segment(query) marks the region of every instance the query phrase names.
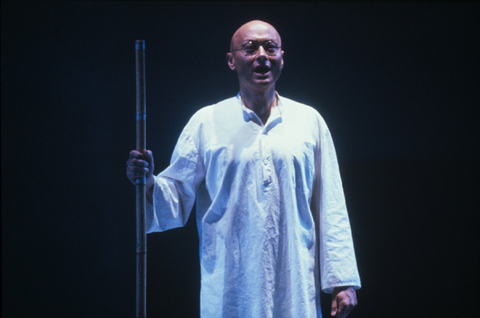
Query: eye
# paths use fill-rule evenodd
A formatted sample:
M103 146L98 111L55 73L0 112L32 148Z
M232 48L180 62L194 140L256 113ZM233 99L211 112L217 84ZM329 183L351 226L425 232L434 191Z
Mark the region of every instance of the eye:
M243 50L248 54L252 54L256 52L257 50L257 45L256 45L251 41L244 45Z
M276 51L276 47L272 45L268 44L266 45L265 46L265 50L270 53L274 53Z
M271 42L267 42L266 44L265 42L264 48L268 53L272 53L272 54L277 52L278 48L278 47L275 43Z

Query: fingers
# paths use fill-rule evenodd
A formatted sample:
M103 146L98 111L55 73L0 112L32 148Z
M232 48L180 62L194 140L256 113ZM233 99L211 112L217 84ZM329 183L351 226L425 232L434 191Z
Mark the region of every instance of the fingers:
M348 315L357 304L356 293L352 287L347 289L333 294L332 301L332 310L331 312L332 316L337 315L338 318L344 318L348 316Z
M140 166L131 164L129 166L127 163L127 170L126 168L127 177L134 183L135 183L135 179L142 178L148 174L149 173L149 169L148 168L144 166Z
M135 150L132 150L130 153L129 159L127 162L127 166L129 163L134 164L138 164L136 163L142 164L147 161L149 167L150 165L153 169L153 155L151 151L150 150L146 150L142 153ZM134 160L139 160L137 161Z
M144 155L140 152L135 150L132 150L130 153L130 157L128 158L142 158L143 156Z
M134 171L138 170L139 171L143 169L136 169L139 168L144 168L149 167L149 163L147 161L140 159L131 158L125 163L127 164L127 168L130 168L130 171Z
M345 300L341 300L338 304L337 317L340 318L344 318L347 316L351 309L349 310L348 311L349 306L347 302Z
M129 158L126 163L127 167L126 172L128 177L132 183L135 183L135 180L139 178L147 177L153 173L153 156L151 151L146 150L142 153L135 150L132 150L130 153Z
M146 167L148 166L134 165L127 165L127 174L130 174L135 176L136 177L142 177L149 172L149 169ZM148 164L147 162L146 164Z
M331 315L334 316L336 315L339 318L345 318L351 310L347 301L340 296L333 299L332 304L332 308Z
M332 298L331 312L331 316L335 316L337 313L337 299L336 297L332 297L333 299Z
M149 162L153 161L153 158L152 151L148 150L144 150L143 155L145 156L145 160L149 161Z
M135 166L146 167L150 166L153 161L153 156L151 151L150 150L146 150L142 153L135 150L132 150L130 153L129 160L127 160L127 166Z

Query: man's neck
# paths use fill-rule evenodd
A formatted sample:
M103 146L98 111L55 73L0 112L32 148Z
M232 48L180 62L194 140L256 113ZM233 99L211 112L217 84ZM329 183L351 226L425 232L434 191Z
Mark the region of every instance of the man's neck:
M271 111L277 104L276 99L275 88L274 86L266 91L260 92L240 88L240 92L242 100L246 107L247 107L256 113L258 117L262 120L263 124L266 123L270 115Z

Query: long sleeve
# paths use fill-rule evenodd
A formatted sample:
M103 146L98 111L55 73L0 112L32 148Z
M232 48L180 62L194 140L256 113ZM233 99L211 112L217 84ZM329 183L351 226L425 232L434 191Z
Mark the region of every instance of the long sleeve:
M354 250L352 236L338 164L333 142L331 135L323 119L319 117L320 137L315 160L315 176L311 206L317 223L319 266L321 282L321 289L330 294L335 286L354 286L356 290L361 287Z
M185 225L192 210L197 189L204 176L198 151L198 141L194 139L190 131L195 128L195 121L193 117L181 134L174 150L169 167L159 174L155 179L153 198L153 205L147 203L147 233L167 230Z

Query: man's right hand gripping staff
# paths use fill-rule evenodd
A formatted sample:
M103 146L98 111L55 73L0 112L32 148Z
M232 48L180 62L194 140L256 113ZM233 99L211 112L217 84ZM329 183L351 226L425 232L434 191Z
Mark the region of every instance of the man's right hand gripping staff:
M154 164L153 155L150 150L146 150L142 153L135 150L132 150L126 163L128 168L126 170L127 176L133 184L135 184L135 180L144 176L146 176L146 197L150 204L153 204L153 195L154 179L153 175L154 169Z

